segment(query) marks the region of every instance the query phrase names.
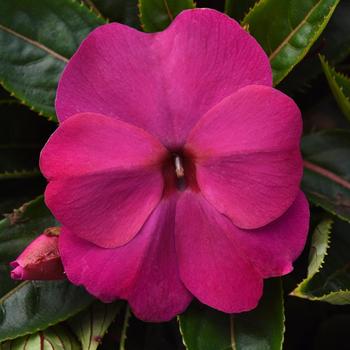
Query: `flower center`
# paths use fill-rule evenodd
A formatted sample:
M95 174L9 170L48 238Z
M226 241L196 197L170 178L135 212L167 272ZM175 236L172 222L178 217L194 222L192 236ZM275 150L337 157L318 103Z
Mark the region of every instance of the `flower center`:
M174 156L175 172L178 179L183 178L185 174L184 171L183 162L180 156L178 155L176 155Z
M192 157L180 150L181 151L169 152L169 158L165 161L163 169L163 174L165 182L165 192L169 194L178 191L183 191L189 188L197 192L198 188L196 180L195 167Z
M185 190L186 188L186 184L185 171L184 164L183 160L181 156L177 154L174 154L173 157L176 178L175 182L176 184L176 188L181 191Z

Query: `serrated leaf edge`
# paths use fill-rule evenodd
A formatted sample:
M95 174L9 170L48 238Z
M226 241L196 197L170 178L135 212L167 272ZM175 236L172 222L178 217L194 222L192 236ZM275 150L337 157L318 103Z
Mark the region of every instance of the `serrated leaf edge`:
M320 272L325 262L325 259L328 254L328 250L330 246L331 240L331 233L332 227L334 223L334 220L328 218L322 221L317 225L313 234L315 236L316 232L320 226L321 225L325 224L326 226L326 230L325 234L327 235L326 248L325 252L317 268L314 272L310 274L308 273L306 278L304 278L290 294L291 296L295 296L311 300L321 300L318 298L324 298L322 297L316 297L309 294L304 293L302 290L315 275L319 272ZM332 292L328 294L336 293L338 292ZM311 246L310 249L312 248Z
M277 86L294 68L305 56L322 32L328 23L336 8L340 1L341 0L336 0L335 4L329 7L329 11L315 31L313 36L309 43L305 48L300 51L302 51L295 61L285 72L278 80L274 80L274 86ZM250 25L246 21L256 8L259 6L270 0L261 0L256 3L242 20L242 25ZM315 9L320 5L322 0L315 5L309 12L305 18L309 18L312 14ZM297 33L296 32L291 35L289 34L285 40L287 40L285 45L282 46L285 47L289 42ZM300 24L292 30L294 31L297 27L298 28ZM270 58L271 64L273 59ZM269 57L272 55L270 53Z
M40 171L36 168L35 168L31 170L26 169L10 171L1 172L0 175L0 180L9 179L18 179L23 178L34 177L40 175Z
M334 67L332 67L323 55L318 55L321 62L322 67L330 88L337 103L339 107L350 122L350 96L346 96L343 90L343 86L341 86L336 80L336 76L350 84L350 78L344 74L336 71ZM343 98L347 108L343 108L342 104L339 100L337 93Z

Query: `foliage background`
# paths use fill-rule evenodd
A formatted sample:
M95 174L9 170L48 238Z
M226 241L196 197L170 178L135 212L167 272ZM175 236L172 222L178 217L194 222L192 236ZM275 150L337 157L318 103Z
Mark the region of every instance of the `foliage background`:
M258 309L246 314L227 316L196 303L178 320L161 324L143 323L132 316L126 304L121 302L106 306L95 301L81 289L66 282L15 282L10 280L8 262L15 258L27 244L47 227L57 224L43 203L41 195L45 187L45 181L38 170L39 151L56 127L53 100L58 77L65 63L44 59L35 61L36 49L11 33L15 31L47 45L64 57L69 57L89 31L107 20L125 23L141 30L152 31L162 30L171 22L165 4L174 16L183 9L195 6L190 0L87 0L81 3L77 0L0 0L0 95L0 214L4 217L0 224L0 342L0 349L132 349L186 349L190 350L259 349L349 349L350 299L350 130L350 81L346 76L350 71L350 0L262 0L255 6L255 0L197 1L196 7L211 7L227 13L241 22L263 46L269 55L274 50L266 44L268 40L278 50L271 58L277 88L294 98L303 112L304 130L302 149L306 162L303 186L312 206L311 228L308 243L293 272L281 280L272 280L267 283L263 300ZM64 26L65 16L71 16L69 30Z

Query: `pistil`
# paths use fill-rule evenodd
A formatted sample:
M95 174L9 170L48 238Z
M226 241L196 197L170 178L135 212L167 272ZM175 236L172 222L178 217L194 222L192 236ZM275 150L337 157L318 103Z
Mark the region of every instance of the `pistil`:
M175 169L176 175L178 179L184 178L185 172L184 174L184 169L182 160L180 156L179 155L175 155L174 160L175 165Z

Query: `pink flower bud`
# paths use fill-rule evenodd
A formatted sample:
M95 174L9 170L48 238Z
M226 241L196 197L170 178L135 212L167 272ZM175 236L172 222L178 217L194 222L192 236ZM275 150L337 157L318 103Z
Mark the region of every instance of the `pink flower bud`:
M51 227L53 228L48 228L37 238L33 242L29 244L16 260L10 263L11 267L15 268L11 272L11 278L17 280L57 280L65 278L64 272L58 249L58 236L60 232L60 227Z

